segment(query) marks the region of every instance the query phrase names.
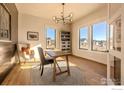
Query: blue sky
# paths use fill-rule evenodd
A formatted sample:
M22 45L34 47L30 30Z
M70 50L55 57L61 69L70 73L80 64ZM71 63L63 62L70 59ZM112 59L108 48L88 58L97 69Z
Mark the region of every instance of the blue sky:
M88 27L84 27L80 29L80 38L87 38L88 36Z
M106 40L106 22L102 22L98 24L94 24L93 27L93 40Z
M106 40L106 22L100 22L102 23L94 24L93 27L93 40ZM86 27L84 27L80 29L80 38L86 38L88 34L88 28Z
M47 37L50 37L53 41L55 38L55 29L51 28L47 28Z

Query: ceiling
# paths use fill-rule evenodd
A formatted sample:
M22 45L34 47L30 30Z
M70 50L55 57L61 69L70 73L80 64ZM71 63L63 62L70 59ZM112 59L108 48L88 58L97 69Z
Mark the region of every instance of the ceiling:
M62 7L61 3L16 3L16 6L18 10L20 13L24 13L40 17L51 20L53 16L60 16L61 10L62 12ZM93 4L89 3L66 3L65 6L65 15L69 15L67 14L72 13L73 15L73 22L89 14L94 11L95 11L100 8L105 7L105 4L91 3Z

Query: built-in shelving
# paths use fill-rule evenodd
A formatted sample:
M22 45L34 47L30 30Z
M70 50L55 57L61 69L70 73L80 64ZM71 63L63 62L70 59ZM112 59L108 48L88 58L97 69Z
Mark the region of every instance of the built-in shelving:
M71 33L66 31L61 31L61 50L64 51L71 52Z

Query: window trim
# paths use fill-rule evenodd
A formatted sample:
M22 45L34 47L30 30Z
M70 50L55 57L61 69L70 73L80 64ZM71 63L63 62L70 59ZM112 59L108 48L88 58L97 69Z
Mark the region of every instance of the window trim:
M107 20L102 20L95 22L91 24L91 51L100 52L107 52L108 51L107 48L107 34L108 36L107 31ZM102 22L106 22L106 50L104 51L98 50L94 50L93 47L93 25L96 24L97 24Z
M78 33L79 31L78 35L79 33L79 40L78 38L79 42L79 49L82 50L88 50L89 49L89 41L88 43L88 48L81 48L80 45L80 29L83 28L87 27L88 29L87 33L88 32L89 34L89 26L88 25L86 26L80 27ZM88 42L89 40L89 38L87 34Z
M56 33L57 30L53 27L47 27L46 30L46 49L52 49L52 50L56 48L56 41L57 35L56 37L57 33L56 35L57 31ZM47 45L47 29L50 28L55 29L55 47L53 48L48 48Z

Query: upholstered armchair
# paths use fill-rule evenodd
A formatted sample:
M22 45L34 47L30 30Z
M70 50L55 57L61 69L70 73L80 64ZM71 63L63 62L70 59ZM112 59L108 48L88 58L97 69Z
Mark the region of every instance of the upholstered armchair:
M18 53L20 62L23 62L22 59L23 61L24 59L24 63L30 61L32 60L30 59L34 59L34 63L35 61L35 59L34 54L35 56L34 49L33 51L30 47L30 44L26 43L19 43L18 46Z

